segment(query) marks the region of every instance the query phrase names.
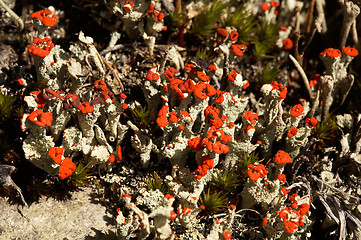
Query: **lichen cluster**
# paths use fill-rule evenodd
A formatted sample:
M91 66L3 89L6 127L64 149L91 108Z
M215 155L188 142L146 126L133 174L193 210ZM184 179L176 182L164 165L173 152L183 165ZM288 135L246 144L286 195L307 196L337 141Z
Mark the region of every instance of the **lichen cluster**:
M345 104L358 75L352 67L358 56L358 36L348 37L351 26L355 28L359 7L351 1L339 1L344 13L339 49L334 46L313 46L314 37L328 32L324 11L328 7L324 1L272 1L250 0L243 3L215 1L208 5L201 1L144 1L104 1L104 9L99 15L113 20L108 47L100 51L94 38L80 30L76 41L69 42L67 47L54 41L55 27L64 26L54 6L31 13L35 29L26 49L36 72L30 79L22 70L16 81L20 99L26 103L25 111L19 120L22 133L21 145L24 158L52 178L78 186L84 185L89 174L111 189L111 201L109 205L114 214L116 234L119 239L224 239L257 237L267 239L310 239L320 219L313 216L316 206L325 208L327 213L323 225L331 221L339 225L339 236L356 237L361 228L361 222L354 217L359 199L350 197L342 204L335 194L353 195L356 188L346 193L343 185L335 182L341 174L345 179L357 178L361 171L360 115L344 112L336 108ZM11 102L3 92L0 96L1 117L9 119ZM147 47L139 50L134 43L139 41ZM149 170L155 170L151 177L140 174ZM353 229L346 232L345 218ZM338 135L340 139L338 146L331 145ZM253 219L254 229L244 219ZM338 166L343 171L333 173ZM344 176L351 169L351 176ZM130 42L116 44L121 40ZM317 53L309 53L316 48Z

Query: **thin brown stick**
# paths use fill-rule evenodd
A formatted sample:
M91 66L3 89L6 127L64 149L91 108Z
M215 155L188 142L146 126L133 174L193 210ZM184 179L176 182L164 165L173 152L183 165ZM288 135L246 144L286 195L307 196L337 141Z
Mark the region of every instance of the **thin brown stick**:
M101 56L101 58L104 63L107 67L108 68L110 69L114 76L117 80L118 81L122 92L124 92L125 88L124 90L124 86L118 75L118 71L111 66L104 58L104 57Z
M313 17L314 8L315 4L315 0L311 0L311 4L309 12L309 15L308 22L306 30L306 34L309 34L311 30L312 23Z
M296 32L295 35L295 56L297 60L297 61L301 66L302 64L302 57L299 53L299 41L302 36L300 33Z

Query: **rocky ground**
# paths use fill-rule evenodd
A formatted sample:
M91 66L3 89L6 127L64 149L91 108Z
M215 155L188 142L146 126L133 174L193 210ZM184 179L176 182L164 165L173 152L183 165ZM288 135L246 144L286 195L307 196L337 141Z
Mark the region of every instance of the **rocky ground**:
M109 239L114 230L114 218L107 211L105 206L101 204L99 195L91 188L80 188L79 190L69 194L67 198L59 199L43 196L36 202L31 203L28 207L10 203L7 198L0 198L1 215L0 220L0 239L6 240L13 239L23 240L27 239L52 240L74 240L79 239L94 240Z

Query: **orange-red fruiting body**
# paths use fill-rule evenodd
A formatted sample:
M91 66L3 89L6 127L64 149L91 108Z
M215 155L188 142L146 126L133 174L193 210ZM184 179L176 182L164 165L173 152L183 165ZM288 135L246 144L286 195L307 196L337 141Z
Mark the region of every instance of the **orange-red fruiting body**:
M40 57L46 57L50 52L53 49L54 45L51 40L50 38L35 38L32 45L28 46L27 52L28 50L28 52Z
M76 168L76 166L72 161L70 158L65 158L61 164L59 171L59 178L62 180L72 175L72 174Z
M277 179L281 182L285 183L286 182L286 178L285 174L278 174Z
M201 160L199 165L197 169L195 171L197 180L198 179L200 179L207 174L208 170L209 169L213 168L214 164L214 160L211 158L207 156L202 156L200 160Z
M344 49L343 47L343 52L347 55L353 57L359 56L358 55L358 50L354 48L350 47L345 47Z
M89 104L91 103L87 102L84 102L78 105L80 106L76 107L83 113L92 113L94 111L94 107Z
M44 113L42 109L37 109L30 113L29 117L28 117L30 121L34 122L36 124L41 127L47 126L51 126L52 120L53 120L52 113L48 112L46 112Z
M170 218L168 219L173 220L175 220L177 216L177 214L175 214L174 210L171 210L170 214Z
M259 164L256 166L252 164L250 164L246 167L250 168L248 170L248 175L251 181L256 181L260 178L265 177L268 173L268 172L263 164Z
M159 78L159 74L156 71L156 66L155 66L151 68L150 68L146 77L147 81L148 80L158 81L160 77Z
M48 154L54 161L55 163L60 164L62 162L62 158L64 150L63 148L57 147L53 147L49 150Z
M275 89L279 91L280 95L280 100L285 99L287 94L287 89L286 87L281 84L283 83L278 83L277 81L273 81L271 84L272 88L273 87L272 91L273 90Z
M207 69L211 72L214 73L216 72L217 68L214 64L210 64Z
M264 225L267 225L268 224L268 220L265 216L263 220Z
M320 74L315 74L311 79L309 82L310 87L316 86L318 81L320 78Z
M293 125L290 129L290 131L288 133L288 137L292 137L296 135L298 131L299 130L295 127Z
M166 194L165 197L167 199L173 199L175 197L169 194Z
M334 58L341 57L342 55L341 51L339 49L329 48L327 49L326 49L320 53L321 56L325 56L327 55L329 57Z
M20 76L17 80L18 84L21 86L25 85L24 84L24 82L22 78Z
M228 240L232 238L232 237L231 233L227 230L223 232L225 233L223 235L226 240Z
M280 4L280 2L272 0L270 2L270 6L273 7L278 7Z
M242 44L232 44L231 47L232 51L238 56L241 57L243 56L245 51L247 50L247 46Z
M261 5L261 9L262 11L266 11L270 9L270 8L269 4L265 3L262 3Z
M167 115L169 111L168 112L169 107L166 105L164 105L160 110L158 113L158 118L156 120L157 124L161 127L165 127L168 126Z
M294 117L298 117L302 115L304 109L301 104L296 104L298 105L293 106L290 111L290 114Z
M31 14L31 18L36 18L40 20L44 25L48 27L53 26L56 24L57 16L54 14L52 15L51 11L47 9L43 10L41 10L33 13Z
M286 152L282 150L279 150L275 155L273 160L274 162L283 164L286 163L292 163L292 160L289 154Z
M110 155L109 159L107 160L111 163L113 163L115 160L115 156L114 155Z
M127 97L128 96L123 93L121 93L120 96L121 99L125 100Z
M130 0L126 0L123 7L123 11L126 12L130 11L134 6L134 2Z
M285 197L289 192L289 190L285 188L281 188L282 191Z
M228 31L226 29L222 28L218 28L217 31L218 34L223 37L227 37L228 35Z
M315 126L316 126L317 122L317 120L313 117L309 118L308 117L305 121L306 125L311 128Z
M235 81L237 76L237 72L234 70L233 70L227 75L229 76L227 76L230 81L234 82Z
M175 68L171 67L168 68L168 69L164 71L164 75L169 81L174 78L174 76L177 71Z
M293 47L293 41L289 38L287 38L283 40L283 48L286 50L291 50Z
M253 113L250 111L246 111L245 113L244 111L244 116L245 120L249 121L250 123L250 124L254 125L256 124L258 120L258 116L257 113Z
M117 150L118 158L117 163L118 163L122 160L122 156L121 147L122 146L118 145L118 152Z
M239 36L238 32L234 30L235 31L232 31L229 35L230 40L233 41L237 41L237 40Z

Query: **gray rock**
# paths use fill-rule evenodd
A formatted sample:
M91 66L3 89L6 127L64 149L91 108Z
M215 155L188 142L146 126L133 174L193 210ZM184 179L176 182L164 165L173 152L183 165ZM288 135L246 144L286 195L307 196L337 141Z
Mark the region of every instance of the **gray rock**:
M67 239L71 240L82 239L105 239L109 232L113 232L111 222L113 217L106 213L106 207L101 204L93 195L95 196L94 190L84 187L83 191L73 192L71 198L63 201L52 198L43 197L36 203L31 204L29 208L17 205L10 205L6 199L0 198L0 209L2 209L0 220L0 239L37 240L35 239L48 240L62 240Z

